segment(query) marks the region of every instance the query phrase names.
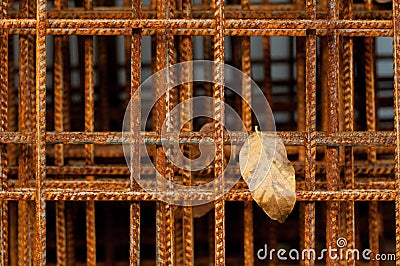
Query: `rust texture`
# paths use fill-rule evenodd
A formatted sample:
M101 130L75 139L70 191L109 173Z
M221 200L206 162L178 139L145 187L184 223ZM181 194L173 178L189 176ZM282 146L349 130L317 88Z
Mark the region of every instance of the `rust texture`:
M79 1L57 0L2 0L0 7L0 265L237 265L282 264L276 254L260 260L257 252L267 244L269 250L284 247L307 249L336 248L340 239L346 239L345 251L369 248L373 257L379 254L396 254L396 266L400 263L400 1L380 4L373 0L282 0L278 1L226 0L149 0L91 0ZM212 69L215 83L195 82L184 83L162 95L152 110L148 123L141 122L143 109L152 95L139 89L140 84L152 74L174 64L202 58L232 65L254 79L267 99L275 116L277 134L283 141L296 172L297 205L285 223L279 224L269 219L255 203L245 182L241 179L228 193L214 201L215 194L223 189L223 181L229 175L241 175L238 164L225 172L225 146L231 144L241 145L258 124L249 105L260 96L253 94L248 80L241 80L242 100L224 87L224 67L219 63ZM169 145L162 146L161 132L165 122L168 134L181 122L179 137L162 139L168 144L177 144L186 157L193 158L193 146L203 143L215 143L215 159L202 171L179 169L167 159L172 152ZM160 181L164 179L187 186L197 186L221 176L220 182L214 190L197 190L192 200L213 200L207 213L198 219L195 206L175 206L159 199L190 197L186 192L162 187ZM194 106L185 102L178 117L170 113L176 105L201 94L213 98L213 117L190 120ZM242 118L244 129L227 136L223 125L226 118L223 102L232 106ZM358 265L359 261L353 257L336 260L327 256L322 260L308 256L292 265ZM180 73L167 72L167 84L155 83L158 93L172 82L173 76L191 77L197 74L189 67ZM130 134L121 134L124 114L129 102ZM130 143L130 166L126 164L122 144ZM385 54L378 52L388 38L394 47ZM140 145L146 145L152 162L145 162ZM213 132L200 132L200 127L209 122L213 123ZM136 182L138 178L155 190L145 190ZM392 74L382 73L380 67L389 63ZM370 261L369 265L380 265L378 261ZM287 47L276 44L287 41Z

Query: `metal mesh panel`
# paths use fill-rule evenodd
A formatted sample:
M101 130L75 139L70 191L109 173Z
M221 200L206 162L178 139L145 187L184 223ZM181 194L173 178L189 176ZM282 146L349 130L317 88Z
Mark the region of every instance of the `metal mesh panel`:
M124 0L47 1L3 0L0 6L0 118L1 163L0 220L1 265L129 265L246 265L281 264L330 265L367 263L366 259L328 257L281 261L276 252L264 259L259 256L260 249L316 249L318 255L323 248L337 248L339 238L347 240L343 250L371 249L371 258L378 254L397 254L396 264L400 266L400 200L398 193L400 178L400 106L400 8L399 1L384 3L342 0L294 1L205 0L201 1L152 0L143 2ZM146 175L148 168L140 163L140 154L132 158L132 175L126 165L121 143L125 142L121 129L127 103L145 78L169 65L195 59L208 59L233 65L252 77L262 89L275 115L278 135L283 139L296 171L297 201L294 211L283 225L271 220L253 201L243 179L228 193L213 203L214 209L200 218L193 218L192 207L177 207L157 200L155 195L140 188L131 176ZM174 105L196 95L207 95L217 100L224 100L240 112L247 131L254 131L254 119L250 109L222 85L224 77L218 71L214 74L218 84L185 84L174 90L158 104L145 131L140 131L140 122L133 122L134 137L141 135L153 150L154 164L162 172L188 185L194 183L191 172L176 172L160 151L159 125ZM180 140L182 144L201 142L210 137L216 142L216 157L210 171L200 178L210 178L223 172L224 130L217 126L212 134L199 134L199 128L207 121L199 119L185 125ZM371 265L384 265L384 261L370 260ZM142 103L154 96L142 93ZM213 115L217 121L223 114L223 109ZM134 110L140 110L140 98ZM249 99L256 96L246 93Z

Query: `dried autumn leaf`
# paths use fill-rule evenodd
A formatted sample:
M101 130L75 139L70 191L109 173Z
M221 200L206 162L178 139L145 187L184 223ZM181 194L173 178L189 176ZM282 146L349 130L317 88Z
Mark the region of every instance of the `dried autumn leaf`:
M239 155L239 161L241 174L248 185L254 199L257 203L271 219L276 220L282 223L291 212L296 202L295 179L295 171L287 156L286 150L282 140L273 134L269 133L262 133L257 131L250 135L247 142L243 146Z

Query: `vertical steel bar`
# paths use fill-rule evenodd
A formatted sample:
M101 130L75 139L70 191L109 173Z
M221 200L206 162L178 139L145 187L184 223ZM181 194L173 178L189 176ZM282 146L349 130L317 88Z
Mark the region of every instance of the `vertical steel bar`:
M130 265L140 265L140 202L130 203Z
M35 127L36 121L30 118L35 116L35 111L33 107L36 100L35 97L35 74L35 35L27 35L27 63L27 71L26 75L27 81L26 109L26 114L27 116L25 128L27 132L33 132ZM33 179L30 175L35 166L33 160L31 160L33 152L32 145L27 145L26 149L25 157L27 176L25 176L29 179ZM27 220L28 232L33 232L35 220L34 216L35 208L33 202L29 201L27 204ZM34 243L33 234L29 233L27 239L27 246L28 248L25 252L26 256L27 257L23 258L31 263L33 254L33 249ZM27 1L27 18L34 18L36 10L35 11L36 6L34 2Z
M254 265L254 248L253 225L253 212L252 201L245 201L244 204L244 265ZM243 129L246 131L252 131L252 119L250 106L251 104L251 87L250 80L246 79L242 79L242 102L241 106L242 114L242 120L245 128ZM250 47L251 43L250 37L242 37L241 50L241 68L243 73L250 77L251 77L251 62ZM246 11L250 10L250 0L241 0L242 10Z
M205 36L203 37L204 55L204 59L207 60L213 60L213 40L212 36ZM213 91L211 83L205 83L204 85L205 95L208 97L212 97L213 93L211 92ZM212 118L207 118L206 121L206 123L213 122ZM205 107L210 109L213 107L211 106L210 106ZM205 77L209 80L213 77Z
M339 31L335 29L333 30L329 30L327 35L328 57L328 78L327 82L328 94L328 132L335 133L339 130L338 116L339 76L340 71L339 64ZM326 175L327 181L327 188L332 191L339 190L340 170L338 166L339 154L338 147L327 147L327 171ZM327 202L327 217L327 248L335 248L339 229L339 202ZM338 0L329 0L328 5L328 19L333 22L339 18ZM337 261L331 258L327 258L327 265L337 265Z
M7 105L8 111L8 116L7 127L10 132L17 131L17 117L18 113L17 109L17 105L14 100L17 96L18 90L16 87L15 77L16 75L14 63L15 63L14 56L16 52L14 48L14 38L8 38L8 51L7 57L9 55L7 65L8 63L8 70L4 73L8 73L8 107ZM17 144L10 144L7 148L7 152L8 164L9 166L13 166L17 165ZM13 1L3 1L3 4L9 4L3 6L4 11L1 12L6 15L8 14L8 10L12 8Z
M182 225L183 216L181 220L179 215L178 217L175 217L175 258L174 258L176 265L184 265L185 261L184 260L184 255L185 249L183 246L183 223Z
M204 59L207 60L213 60L213 40L212 36L205 36L203 37L203 41ZM205 83L204 85L205 95L209 97L212 97L212 87L211 83ZM210 4L209 2L208 0L202 0L202 4L204 5L208 5ZM206 119L207 122L212 122L212 121L211 117L210 119ZM205 77L210 80L211 77ZM209 106L205 108L211 108L213 107ZM212 6L214 4L212 3L211 3Z
M156 223L157 229L157 263L161 265L174 265L174 222L173 205L162 202L158 202L157 205ZM157 47L156 52L157 70L160 70L175 63L174 46L174 38L170 31L166 29L165 34L157 34ZM175 100L173 91L167 91L160 99L160 101L157 106L157 131L160 135L165 118L167 127L166 129L168 133L172 128L173 120L170 114ZM166 155L169 151L167 147L164 154L163 147L157 147L157 164L158 172L161 173L161 176L157 174L157 178L166 178L173 182L173 171L171 165L166 159ZM173 15L174 1L170 0L159 0L157 3L157 18L173 19ZM167 83L169 83L169 79L171 78L169 70L166 72ZM169 84L158 84L163 88L169 89ZM169 188L161 187L162 191Z
M86 36L84 40L84 48L85 52L84 56L85 66L84 80L85 96L85 119L84 117L85 125L85 132L94 132L94 61L93 40L93 36ZM88 201L86 204L86 225L87 265L96 265L96 245L95 222L95 205L94 201ZM85 156L87 165L94 165L94 144L85 144L86 155ZM93 10L93 0L85 0L84 5L85 10ZM94 180L94 176L87 176L86 180Z
M157 34L153 35L151 35L151 63L150 61L151 73L153 74L159 70L158 68L157 55ZM157 108L152 108L151 112L152 130L156 131L157 115ZM157 4L158 0L150 0L150 5L149 9L152 11L157 13L157 17L159 16L158 13ZM156 107L158 103L156 103L155 106Z
M193 209L190 205L189 207L183 207L182 227L183 253L183 264L188 266L190 265L194 265L194 239L193 216ZM193 129L192 121L188 121L191 119L192 107L188 100L192 98L193 94L193 83L185 83L181 85L180 102L185 102L187 103L182 105L181 119L182 123L182 131L191 132ZM180 45L181 59L184 62L193 60L193 44L191 36L182 36ZM192 19L192 0L182 0L182 19ZM182 171L183 179L183 184L186 186L192 186L193 177L191 171ZM193 73L193 68L184 68L181 73L182 77L192 77ZM184 147L186 155L191 159L190 151L190 147Z
M64 124L63 126L65 131L71 131L71 119L70 115L71 105L71 74L70 51L70 40L69 36L63 36L63 50L64 72L63 77L64 81L63 82L64 86L63 99L63 103L64 115L63 113L64 120ZM68 8L68 0L62 0L63 7ZM67 246L68 244L68 238L67 240ZM68 254L72 254L70 251ZM65 146L65 150L67 150Z
M315 31L308 32L306 45L307 45L306 51L307 55L306 60L306 112L307 116L306 123L307 136L306 151L306 184L307 190L315 190L315 179L316 167L315 163L316 159L316 81L316 38ZM315 202L307 202L305 205L304 244L304 249L311 249L315 248ZM310 259L311 260L306 260L305 265L314 265L314 260Z
M35 199L36 209L36 226L35 230L36 234L35 251L35 265L46 265L46 209L45 194L43 188L43 184L46 174L46 90L46 8L46 0L37 0L36 5L36 109L36 128L35 165L36 187Z
M320 42L319 48L320 46L321 60L321 96L320 94L321 99L320 106L324 107L328 106L328 89L326 79L327 81L328 73L328 50L327 39L326 37L324 38L320 38ZM328 130L328 112L327 108L321 108L321 125L322 131L327 132ZM323 147L320 149L324 151L325 158L327 153L326 151L326 147ZM327 0L322 0L325 1Z
M396 228L395 232L396 236L396 265L399 266L400 264L400 197L400 1L393 1L393 26L394 30L393 39L393 46L394 68L394 125L396 137L395 162L395 177L396 191L395 214Z
M354 130L354 76L353 53L353 38L349 37L343 37L343 76L344 108L344 131L353 132ZM346 213L346 229L347 249L355 249L355 236L354 201L349 201L345 203ZM345 147L345 170L344 175L346 188L350 189L354 189L354 164L353 147ZM353 19L353 0L347 0L343 2L344 19ZM355 265L355 259L351 256L347 261L347 265Z
M74 222L75 216L76 216L72 207L73 206L69 206L69 208L66 208L66 235L67 255L66 259L68 264L66 264L71 266L76 265L75 252L75 241Z
M125 86L126 100L126 104L128 104L131 99L130 97L131 93L131 86L132 88L131 81L131 64L132 64L131 60L126 59L131 57L132 36L124 36L124 49L125 63L124 68L125 66ZM124 8L132 8L136 4L130 0L123 0L123 4ZM140 7L141 9L141 4Z
M130 61L131 79L130 84L131 88L130 92L131 104L130 108L131 112L130 115L131 119L130 132L132 133L131 146L131 168L132 172L130 178L130 188L133 189L135 183L133 179L136 178L140 178L140 142L139 144L140 130L141 107L140 99L141 95L139 86L141 81L141 60L142 56L141 45L141 30L132 30L130 53ZM130 203L130 265L140 265L140 202ZM132 3L132 18L141 18L141 1L135 0Z
M372 37L366 37L364 41L365 53L365 60L364 64L365 68L366 97L366 111L367 131L372 132L376 131L376 108L375 77L375 39ZM376 149L373 147L368 147L368 161L371 163L375 163L377 158ZM372 11L372 0L367 0L365 3L366 10Z
M19 79L18 110L18 130L21 132L29 132L32 128L31 112L32 108L31 95L31 82L30 78L32 74L30 71L34 62L30 60L30 53L32 48L29 36L23 34L19 39L19 71L18 75ZM26 201L18 201L18 265L25 265L32 262L32 255L29 238L30 238L29 229L29 217L29 203ZM30 158L28 145L21 145L21 155L18 159L18 163L19 181L21 185L25 185L29 177L30 169L28 159ZM26 0L20 2L20 14L25 18L29 18L29 4Z
M379 252L379 231L380 215L378 207L378 202L370 202L369 205L369 221L368 219L369 225L368 229L369 235L369 245L372 252L371 253L371 258L374 258ZM369 264L372 265L379 265L379 261L371 260Z
M35 102L35 75L36 77L35 70L35 35L27 35L28 43L28 52L27 79L27 83L29 91L30 100L26 100L29 104L27 111L30 116L34 117L35 113L33 106ZM36 5L35 1L31 2L27 0L27 17L34 18L36 13ZM29 119L27 123L32 123L28 127L31 132L33 131L36 123L35 119ZM28 159L28 169L34 169L34 162ZM28 146L29 148L29 153L33 154L32 146ZM33 205L31 208L33 212Z
M249 79L242 79L242 97L243 95L242 102L242 118L244 126L244 131L251 131L252 124L251 123L251 111L250 107L251 103L251 84ZM242 48L241 57L241 68L243 73L250 77L251 77L251 66L250 47L251 43L250 42L250 37L242 37L241 50ZM242 3L242 10L246 11L250 10L250 0L242 0L241 5Z
M167 227L165 214L166 216L170 209L166 209L165 203L161 202L157 202L156 219L156 243L157 247L156 254L156 263L159 265L167 265L169 257L167 247L166 233ZM156 71L160 70L166 66L166 43L162 35L156 35ZM156 124L156 131L161 132L162 123L165 118L165 112L164 108L165 104L165 95L162 95L159 100L156 107L156 112L155 121L152 122ZM162 174L161 177L157 176L156 179L160 178L164 178L165 170L165 155L163 154L162 147L156 147L156 161L157 171L156 175ZM163 13L163 4L161 1L157 1L157 17L162 16L160 13ZM163 84L156 84L158 90Z
M305 98L306 104L305 109L306 115L305 126L307 134L306 150L305 171L306 189L310 191L315 190L316 158L316 78L317 57L316 48L317 45L316 30L307 30L306 41L306 82L305 86L306 92ZM304 220L304 249L315 249L315 202L306 202L304 207L305 211ZM306 0L306 5L307 19L316 19L316 0ZM315 260L312 258L306 258L304 265L315 265Z
M223 171L224 159L224 152L223 148L224 132L223 126L224 120L224 108L223 104L224 98L224 70L223 66L224 62L224 31L225 27L224 8L224 0L214 0L214 15L216 31L214 38L214 62L215 60L213 92L214 104L214 130L215 153L214 164L214 177L219 178L220 182L219 190L223 189L224 175ZM225 203L223 199L217 199L215 203L215 265L225 265Z
M263 91L266 98L271 108L273 104L272 99L272 87L271 66L271 52L270 37L264 37L262 38L263 48L263 54L264 66L263 64L264 70L264 76ZM269 0L263 0L263 4L267 5L269 2Z
M9 50L8 44L9 42L7 29L0 30L1 40L0 56L1 60L0 71L0 122L1 120L0 132L4 132L7 131L8 121L8 87L9 83L8 76L9 75L8 68L8 54ZM0 218L0 239L1 243L0 260L0 265L8 265L9 238L8 237L8 201L1 201ZM8 170L7 165L7 150L4 144L2 144L0 152L1 180L0 184L1 186L1 190L7 190L7 174ZM8 1L2 1L0 6L1 10L0 18L4 19L8 17Z
M26 102L28 103L27 108L27 115L33 118L35 115L35 111L33 107L35 102L35 58L35 35L27 35L28 49L28 53L27 76L27 83L28 87L27 89L28 93L27 97L29 97ZM28 217L27 222L29 227L28 231L33 232L35 223L34 216L35 207L33 202L28 202ZM33 158L33 154L32 145L27 145L28 150L27 153L28 155L26 159L27 165L27 172L29 176L31 172L32 174L32 169L34 169L34 161L30 158ZM26 253L28 254L29 261L32 261L34 241L33 234L29 234L28 239L28 249ZM28 18L34 18L36 10L35 11L36 5L34 1L33 3L28 1L27 5L28 13ZM27 130L33 133L36 124L35 119L27 118ZM28 176L30 180L33 178Z
M1 73L8 73L8 104L3 106L8 108L8 120L6 120L7 130L12 132L17 130L17 106L14 100L17 96L18 91L16 90L15 77L14 57L15 49L13 49L14 43L14 38L8 38L8 50L7 57L9 54L7 65L8 63L8 69L4 68ZM9 244L2 249L7 253L9 247L9 253L4 265L16 266L17 264L18 253L17 232L17 206L14 204L9 204L9 218L7 212L3 211L3 216L4 221L2 222L6 231L9 227L9 232L2 230L4 236L2 242L5 245ZM13 166L17 165L17 144L12 144L7 147L7 161L6 159L7 166ZM2 6L6 11L11 8L12 1L8 1L8 6ZM8 170L4 166L3 170L6 174L1 178L7 177ZM4 9L1 13L4 15ZM7 59L2 56L1 58ZM9 223L7 227L7 223Z

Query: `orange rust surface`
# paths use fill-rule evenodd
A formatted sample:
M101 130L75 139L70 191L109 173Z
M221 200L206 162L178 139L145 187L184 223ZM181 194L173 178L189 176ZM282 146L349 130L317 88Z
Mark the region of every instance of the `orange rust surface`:
M187 0L152 0L144 6L140 1L87 0L83 1L3 0L0 5L0 201L0 265L155 265L176 265L213 264L256 265L264 263L255 254L266 243L272 248L286 246L309 249L335 246L340 236L347 239L347 248L370 248L373 254L397 253L396 265L400 265L400 37L400 1L380 5L372 1L330 0L282 1L275 3L266 0L255 2L247 0L205 0L200 3ZM121 131L126 105L129 100L133 101L132 117L139 113L142 95L131 97L147 75L175 63L194 60L196 49L202 49L203 58L231 64L250 76L258 66L262 69L262 78L257 80L274 112L288 113L289 121L276 120L278 135L283 139L296 172L298 206L282 226L270 220L254 203L246 185L242 180L230 191L214 203L214 208L203 218L194 218L192 207L176 207L158 200L169 195L165 192L148 192L140 188L132 176L153 175L155 170L142 162L138 145L131 147L132 174L126 165L121 143L141 139L148 147L155 166L167 179L187 185L194 185L221 175L224 169L224 144L227 140L222 125L216 122L213 133L197 132L201 125L195 121L185 124L178 140L185 155L190 156L190 145L215 141L216 155L213 165L201 172L178 170L167 162L161 147L160 131L164 118L174 123L169 113L176 104L200 93L214 98L215 122L225 115L221 101L227 100L240 114L246 131L253 131L255 125L248 105L230 95L223 86L223 70L216 68L214 74L217 84L183 84L163 97L153 111L151 124L142 132L139 118L131 121L132 135L127 138ZM376 40L381 37L391 37L393 45L390 58L394 63L393 76L380 76L377 70ZM271 43L277 36L290 38L294 53L280 59L274 56ZM287 80L275 80L272 75L274 65L286 63L293 72ZM304 261L304 265L356 265L357 261L316 260L311 258ZM262 59L253 59L252 53L254 37L262 38ZM378 115L383 108L393 109L394 117L385 120ZM230 137L234 143L243 143L246 135L237 131ZM389 83L393 96L381 96L383 82ZM250 102L254 97L242 82L244 99ZM182 109L182 119L190 115L190 105ZM143 50L145 36L150 36L150 46ZM151 51L150 62L143 60L145 51ZM199 191L196 197L205 198L211 195ZM195 36L201 39L202 46L195 46ZM280 261L274 256L270 262L275 266ZM228 174L240 174L238 166ZM117 58L122 49L123 64ZM285 85L289 91L278 91ZM124 73L121 84L120 72Z

